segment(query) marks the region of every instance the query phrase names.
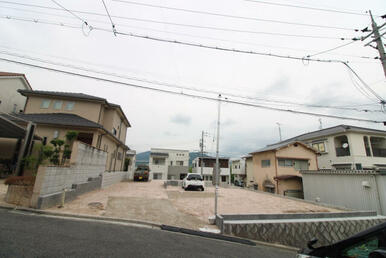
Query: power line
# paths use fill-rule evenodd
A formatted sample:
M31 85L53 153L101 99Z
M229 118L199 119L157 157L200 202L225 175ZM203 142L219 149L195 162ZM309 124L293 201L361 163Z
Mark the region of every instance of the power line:
M182 27L186 27L200 29L204 29L218 31L231 32L252 34L263 35L267 35L283 37L307 38L314 39L344 40L351 40L354 38L344 37L320 36L316 35L294 34L288 33L280 33L261 31L247 30L227 28L223 27L205 26L190 24L177 23L173 22L168 22L155 20L130 17L123 16L111 15L112 18L123 19L133 21L145 22L152 23L169 25ZM64 11L63 9L31 4L17 3L6 1L0 0L0 3L4 3L18 5L33 7L53 10L60 11ZM92 15L98 16L107 17L107 15L99 13L86 11L70 10L75 13L87 14Z
M316 50L309 50L293 48L280 46L266 45L243 41L232 40L221 38L204 36L196 35L185 33L175 32L148 28L119 23L113 23L121 27L125 27L143 30L170 34L195 38L206 39L225 42L255 46L262 46L271 48L292 50L300 52L304 52L306 51L311 52L316 52ZM0 6L2 8L14 10L18 11L35 13L57 17L66 18L72 18L76 19L77 18L66 16L33 10L22 9L18 8L10 7ZM364 56L351 55L349 54L335 53L332 55L337 55L372 60L372 57ZM107 24L111 24L104 21L96 20L92 19L88 19L88 21L93 22Z
M311 55L307 55L308 58L313 57L317 55L323 54L337 49L344 47L351 44L355 42L355 40L354 40L352 41L351 41L347 43L337 46L336 47L321 51Z
M245 20L266 22L282 24L289 25L293 25L310 27L314 27L328 29L348 30L349 31L359 31L357 30L352 28L332 26L321 25L304 23L300 23L285 21L269 19L256 18L252 17L238 16L234 15L217 13L205 11L193 10L189 9L172 7L168 6L164 6L151 4L141 3L132 1L120 0L112 0L114 1L132 5L143 6L147 7L164 9L189 13L209 15L212 16L229 18Z
M304 6L299 5L287 4L271 2L264 1L258 0L245 0L243 1L258 3L268 5L296 8L305 9L311 10L328 12L344 14L356 15L363 16L368 16L367 14L359 13L361 12L347 11L334 9L320 8Z
M129 83L110 79L73 72L58 69L29 63L14 60L6 58L0 57L0 60L13 63L47 70L80 77L97 80L130 87L148 90L171 94L176 95L189 97L219 102L218 98L189 94L182 92L178 92L161 89L154 88L146 86ZM258 108L275 111L312 116L332 118L336 119L357 121L361 122L376 123L384 123L384 121L367 119L346 117L340 116L309 112L271 107L255 104L236 101L228 99L221 99L222 102L241 105L251 107Z
M371 93L379 99L382 106L385 102L378 94L373 91L345 61L339 60L314 59L302 57L288 56L276 54L260 52L235 49L206 45L195 43L166 39L144 35L137 34L131 33L126 33L117 31L116 34L123 35L131 37L141 38L150 40L155 41L169 43L178 44L188 46L221 51L230 52L249 54L256 55L266 56L280 58L305 61L310 62L310 61L314 62L331 63L342 63L348 67L349 69L361 82ZM110 31L105 29L93 27L93 29L101 31ZM39 21L35 19L29 21L36 23ZM10 16L4 17L10 19ZM60 23L61 26L64 26L63 23Z
M54 0L50 0L58 6L62 8L62 9L66 11L75 17L80 20L87 25L88 25L86 21L76 14L70 10L66 8L62 5L56 1Z
M133 33L128 33L117 31L116 34L121 35L138 38L161 42L177 44L188 46L201 48L221 51L230 52L240 53L263 56L280 58L311 62L332 63L338 63L345 62L347 61L328 59L315 59L303 57L299 57L287 55L276 54L264 52L260 52L249 50L244 50L238 49L213 46L196 43L181 41L150 36ZM45 20L41 20L29 18L23 18L7 16L0 16L0 18L12 19L17 20L36 23L42 23L54 25L58 25L64 27L69 27L74 28L74 26L68 26L63 23L48 22ZM95 30L107 32L110 32L110 30L96 27L91 27Z
M112 30L115 36L116 36L116 30L115 25L113 21L106 5L104 1L105 0L102 0L102 2L104 6L105 9L110 21L112 26Z
M107 72L88 68L51 61L45 59L37 58L25 55L22 55L5 51L0 51L0 53L11 56L16 57L27 59L34 61L42 62L46 64L61 66L78 70L89 72L97 73L109 76L112 76L125 79L143 82L158 85L169 87L176 89L188 90L193 91L204 93L227 96L248 100L265 102L267 103L272 103L276 105L292 105L308 107L313 108L336 109L341 110L363 112L382 112L381 110L361 109L335 106L331 106L312 104L302 103L287 101L272 100L264 98L250 97L250 96L234 94L228 92L212 90L205 89L185 86L153 80L135 77L114 73Z

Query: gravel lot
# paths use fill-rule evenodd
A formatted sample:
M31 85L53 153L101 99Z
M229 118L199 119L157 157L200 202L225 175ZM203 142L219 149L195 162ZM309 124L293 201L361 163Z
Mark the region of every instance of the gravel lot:
M108 187L108 188L91 192L83 195L72 202L66 204L64 208L53 208L49 209L59 212L81 214L87 214L150 221L158 223L186 227L196 229L207 226L208 216L213 215L214 211L214 187L207 187L204 192L185 191L179 187L169 187L166 190L163 186L163 181L154 180L150 182L122 182ZM284 213L338 212L340 210L333 209L298 201L286 199L265 193L255 192L239 188L220 188L219 193L218 208L220 214L235 214L239 213L250 214L257 213L261 214Z

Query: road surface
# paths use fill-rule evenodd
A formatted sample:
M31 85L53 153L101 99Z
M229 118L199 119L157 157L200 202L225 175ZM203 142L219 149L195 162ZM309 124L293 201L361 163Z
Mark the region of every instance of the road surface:
M252 246L194 236L187 235L143 227L109 223L97 221L88 221L71 218L63 218L18 211L0 209L0 257L158 257L260 257L295 257L294 252L262 245Z

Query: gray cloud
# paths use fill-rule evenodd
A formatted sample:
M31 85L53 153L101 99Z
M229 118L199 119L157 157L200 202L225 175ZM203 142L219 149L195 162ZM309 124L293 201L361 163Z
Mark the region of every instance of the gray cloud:
M177 114L173 116L170 120L172 122L178 124L186 125L190 125L191 121L191 117L183 114Z
M290 78L287 76L281 76L275 81L267 88L261 92L257 92L258 96L261 96L262 94L267 95L275 95L282 96L284 92L285 93L289 92L291 90L290 83L289 84Z

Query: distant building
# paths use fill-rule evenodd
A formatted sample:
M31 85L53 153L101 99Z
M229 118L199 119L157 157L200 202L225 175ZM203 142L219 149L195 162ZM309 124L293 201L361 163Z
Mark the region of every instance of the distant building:
M24 110L25 103L27 98L19 94L18 90L32 90L32 89L25 75L24 74L16 73L0 72L0 112L7 113L18 113Z
M215 170L216 164L216 158L214 157L197 157L197 158L193 160L193 167L192 169L194 173L200 173L201 175L201 167L202 169L202 175L205 181L214 181ZM220 171L219 184L230 184L230 173L229 158L227 158L221 157L223 158L219 158L220 167Z
M184 178L187 174L189 170L189 150L182 150L159 148L151 148L151 151L149 159L150 179L158 180L179 180Z
M245 159L241 159L231 159L231 172L234 178L234 180L236 180L244 182L244 181L246 177L246 173L245 168L246 170L245 163L246 163Z

